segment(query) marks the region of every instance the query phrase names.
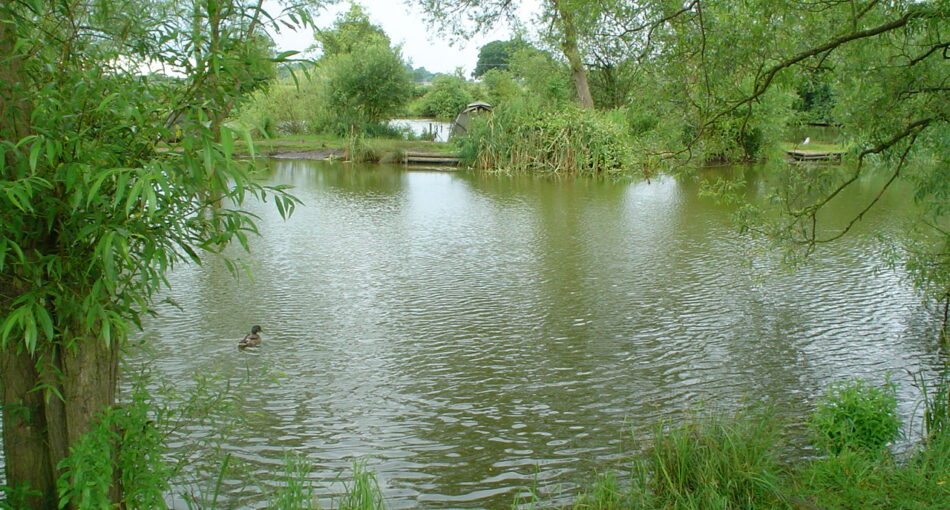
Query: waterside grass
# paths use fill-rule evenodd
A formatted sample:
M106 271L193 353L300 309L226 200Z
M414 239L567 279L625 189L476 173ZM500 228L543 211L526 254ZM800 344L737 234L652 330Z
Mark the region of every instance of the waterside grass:
M844 510L861 508L943 510L950 507L950 430L943 425L950 422L950 408L947 404L950 376L946 373L929 387L919 384L927 412L922 442L913 450L896 456L882 442L898 437L891 424L896 403L892 398L894 387L886 380L881 388L859 380L833 385L821 400L811 423L817 448L826 455L783 461L780 428L768 412L747 413L729 416L695 418L675 426L657 427L649 446L632 462L634 467L628 480L618 480L611 474L602 475L588 491L582 491L571 507L577 509L753 510L758 509ZM851 421L846 434L840 434L842 421ZM840 412L829 420L829 408ZM832 443L826 440L828 432L835 432Z
M326 152L338 159L344 159L349 160L348 153L352 148L354 142L352 138L323 135L292 135L253 141L256 155L269 156L290 153L310 152L315 151ZM359 137L359 143L372 149L375 158L367 160L377 162L396 159L393 156L410 151L425 151L454 154L457 150L453 143L418 140L402 140L386 138ZM245 141L235 141L235 154L239 156L249 156L252 152Z

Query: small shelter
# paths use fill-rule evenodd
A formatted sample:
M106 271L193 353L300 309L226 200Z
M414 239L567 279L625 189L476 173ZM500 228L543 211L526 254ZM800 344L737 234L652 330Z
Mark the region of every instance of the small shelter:
M471 122L474 117L485 112L491 112L493 107L489 104L484 102L475 102L468 105L462 110L458 114L452 126L451 137L466 133Z

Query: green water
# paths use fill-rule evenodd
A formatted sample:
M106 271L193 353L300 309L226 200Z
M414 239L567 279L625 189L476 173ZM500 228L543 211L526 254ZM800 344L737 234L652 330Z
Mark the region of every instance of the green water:
M933 342L934 320L899 274L885 268L871 233L900 229L910 206L907 194L891 193L848 240L818 252L812 265L792 274L768 257L749 259L748 241L737 235L728 208L697 196L696 184L663 176L650 182L566 180L407 171L398 167L360 167L334 163L285 161L268 163L262 179L271 184L292 184L303 204L289 221L282 221L271 204L254 204L263 236L251 240L252 252L241 256L254 275L233 280L219 261L176 269L168 296L182 308L164 304L140 337L154 352L133 355L134 364L151 362L156 379L187 386L198 372L234 380L247 424L231 432L225 446L247 475L223 481L230 508L263 507L260 486L271 486L286 451L299 452L315 465L311 479L322 493L341 488L338 478L358 458L377 473L391 508L503 508L528 487L536 486L546 498L565 498L600 471L625 468L625 457L659 420L677 420L700 408L733 409L751 402L769 402L791 423L799 422L826 383L856 375L878 380L888 370L899 384L905 419L913 416L916 395L906 371L931 371L942 362ZM263 345L241 353L235 345L254 323L264 326ZM196 425L174 437L172 454L184 452L208 427ZM831 215L856 210L873 180L839 202Z

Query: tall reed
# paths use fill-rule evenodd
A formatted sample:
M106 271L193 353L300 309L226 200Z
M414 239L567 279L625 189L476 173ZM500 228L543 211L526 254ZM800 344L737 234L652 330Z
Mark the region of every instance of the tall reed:
M652 446L636 463L637 486L651 502L650 507L676 509L717 509L790 508L779 487L781 468L776 449L780 443L778 432L771 418L766 415L742 415L732 417L712 417L696 419L674 427L660 425L656 430Z
M375 473L367 469L364 462L358 462L353 464L353 473L349 483L345 483L346 492L341 496L336 507L340 510L382 510L386 508L383 496Z
M474 167L484 170L501 170L510 172L575 175L594 175L614 173L633 168L629 141L622 125L603 113L582 109L572 104L549 105L536 101L522 101L509 103L491 115L475 119L466 134L457 141L462 159Z

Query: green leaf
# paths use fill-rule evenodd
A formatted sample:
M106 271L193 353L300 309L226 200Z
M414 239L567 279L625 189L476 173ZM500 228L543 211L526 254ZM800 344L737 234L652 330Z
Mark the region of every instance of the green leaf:
M54 166L57 158L57 151L56 145L54 140L47 140L45 146L46 150L46 154L47 160L51 166Z
M88 207L98 196L98 192L105 180L114 176L117 169L113 169L101 173L101 174L94 182L87 192L86 199L86 206Z
M36 325L35 317L27 311L23 316L21 322L23 330L24 342L28 352L31 354L35 353L38 339L38 333ZM25 305L22 309L26 310Z
M275 58L274 56L274 61L279 62L285 61L288 57L293 56L299 54L299 51L287 51L279 53Z
M255 146L248 130L244 129L242 133L243 138L250 154L251 159L255 159Z
M146 200L148 208L148 213L150 217L154 217L158 209L158 200L154 190L151 186L146 189Z
M101 323L102 325L101 335L106 345L111 347L112 343L112 337L111 322L107 318L103 318Z
M43 148L43 144L36 140L32 145L30 150L29 161L29 165L31 172L35 173L37 166L40 153Z
M8 314L3 323L2 332L0 335L0 346L5 347L8 345L11 333L19 324L21 320L21 317L26 311L25 307L20 307L15 309L10 313Z
M102 264L106 279L112 282L116 281L116 276L112 246L115 235L116 235L114 231L110 231L103 236L97 248Z
M51 318L47 310L44 306L37 304L34 308L34 313L47 339L54 339L54 330Z
M135 207L140 195L143 191L143 188L145 184L142 179L137 179L133 184L129 192L129 194L126 200L125 209L125 213L127 217L129 215L131 210Z
M230 159L233 155L234 143L232 131L229 127L221 127L221 139L222 149L225 156Z

